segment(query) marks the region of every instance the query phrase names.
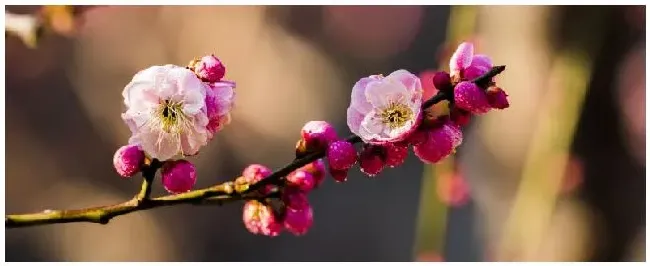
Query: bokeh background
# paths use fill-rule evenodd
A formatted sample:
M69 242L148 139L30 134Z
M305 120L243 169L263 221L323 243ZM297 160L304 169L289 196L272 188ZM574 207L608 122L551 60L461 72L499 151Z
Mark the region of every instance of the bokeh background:
M227 78L238 82L237 104L232 123L193 160L199 169L198 188L235 178L248 163L263 163L275 169L292 160L299 129L308 120L327 120L335 124L341 134L349 133L344 118L352 85L360 77L404 68L421 75L424 86L431 86L431 70L447 69L449 55L462 40L474 41L478 51L509 67L497 80L510 95L511 108L475 118L464 131L465 141L455 156L436 166L424 166L412 153L404 167L385 171L372 181L355 170L344 185L329 180L309 197L315 209L315 225L304 238L285 234L274 239L248 234L241 221L241 202L224 206L181 206L157 209L118 217L107 225L68 224L6 230L6 261L645 261L645 53L646 11L644 6L197 6L157 6L33 7L7 6L6 12L6 181L6 213L14 213L109 204L129 199L139 188L139 179L122 180L112 171L113 151L127 141L130 133L119 117L123 109L121 92L134 73L155 63L184 65L194 57L210 53L218 55L227 65ZM44 26L38 38L34 38L32 24L8 19L17 16L39 16ZM154 193L164 193L159 183Z

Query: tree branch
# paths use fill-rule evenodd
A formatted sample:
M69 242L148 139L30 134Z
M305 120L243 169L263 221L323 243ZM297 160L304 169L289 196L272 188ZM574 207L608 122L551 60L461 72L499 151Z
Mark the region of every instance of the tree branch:
M241 200L261 199L279 197L279 191L266 195L261 195L256 191L262 187L270 184L281 185L285 176L302 167L325 156L325 151L311 153L294 161L274 172L266 178L252 185L241 185L230 181L204 189L194 190L183 193L154 198L150 198L152 183L157 171L163 164L155 158L142 172L143 180L140 192L130 200L119 204L74 210L46 210L38 213L5 215L5 228L14 228L50 224L85 222L106 224L114 217L138 211L160 207L184 204L203 205L218 205ZM478 85L482 86L506 69L505 66L495 66L487 73L472 81ZM437 103L454 96L440 90L436 95L426 101L422 105L422 109L426 109ZM362 142L357 135L351 135L345 139L351 143Z

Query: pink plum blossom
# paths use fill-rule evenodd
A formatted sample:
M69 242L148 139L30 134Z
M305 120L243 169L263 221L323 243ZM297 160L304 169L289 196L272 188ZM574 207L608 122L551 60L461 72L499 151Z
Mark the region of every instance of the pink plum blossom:
M164 161L169 159L178 154L191 155L198 153L199 149L207 144L209 133L206 127L209 121L206 111L206 85L189 70L182 67L171 65L153 66L137 73L123 91L124 102L128 110L122 114L122 118L129 127L132 133L130 144L139 145L149 156Z
M451 76L459 77L462 80L473 80L488 72L492 67L492 60L488 56L480 54L474 54L474 47L472 43L466 42L462 42L458 47L451 57L450 62L450 72Z
M248 231L254 234L258 234L273 237L278 236L282 230L282 223L276 216L271 207L255 200L251 200L246 202L243 208L243 222Z
M350 105L347 110L347 123L351 131L362 139L365 143L380 144L404 140L416 129L421 119L422 87L418 77L405 70L398 70L385 77L376 75L363 78L356 83L352 89Z
M114 168L115 168L119 175L125 178L131 177L141 170L145 157L144 152L136 145L127 145L119 148L116 152L113 159Z
M230 81L218 81L220 82L208 83L207 85L205 102L206 108L206 114L209 120L207 126L209 140L213 138L215 133L219 132L224 126L229 124L231 119L230 113L234 106L235 94L235 83Z

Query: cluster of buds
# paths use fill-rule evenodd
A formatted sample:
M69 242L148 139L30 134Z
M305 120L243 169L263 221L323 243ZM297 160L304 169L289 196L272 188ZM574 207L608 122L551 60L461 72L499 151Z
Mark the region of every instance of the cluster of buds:
M119 175L125 178L131 177L146 168L154 158L162 163L161 174L164 188L171 193L180 193L190 191L196 183L196 170L194 165L186 160L173 158L197 155L200 148L204 146L226 125L230 122L230 112L233 107L235 82L224 80L225 67L217 57L209 55L191 61L188 66L184 67L174 65L152 66L137 73L123 91L124 103L128 109L121 116L132 132L129 144L118 149L113 158L114 167Z
M345 182L350 169L358 162L360 171L370 177L374 177L387 167L392 168L401 165L408 156L410 146L418 158L425 163L436 163L451 155L462 142L463 138L461 127L467 125L472 115L484 114L493 109L506 109L509 105L506 94L492 79L484 84L476 84L472 81L489 72L493 67L490 58L484 55L474 55L473 46L468 43L462 43L450 60L450 72L437 72L431 81L436 90L446 94L450 105L450 114L434 117L423 107L424 101L422 95L428 93L423 91L420 79L405 70L398 70L385 77L381 75L373 75L360 80L353 86L347 120L350 130L361 139L363 143L358 151L350 140L339 139L335 128L325 121L309 121L301 131L301 137L296 146L296 158L312 153L321 153L325 155L330 176L337 182ZM308 167L313 171L298 170L286 177L285 182L287 186L281 190L283 201L279 210L272 209L272 204L265 204L258 201L249 201L244 208L244 222L251 233L277 236L283 228L297 235L303 235L313 223L313 211L307 200L306 194L321 182L325 165L319 160ZM313 176L314 171L320 176L316 181ZM264 173L272 174L265 169Z
M294 171L285 177L284 186L269 185L262 187L260 193L267 195L276 191L281 193L279 198L267 198L263 200L250 200L246 202L243 208L243 221L246 228L249 232L272 237L277 236L284 230L285 230L297 236L304 235L313 224L313 210L308 200L307 194L317 187L324 181L325 175L325 170L323 160L317 160L306 165ZM257 164L249 165L243 172L242 176L237 179L235 183L246 183L252 185L268 177L273 172L265 166Z

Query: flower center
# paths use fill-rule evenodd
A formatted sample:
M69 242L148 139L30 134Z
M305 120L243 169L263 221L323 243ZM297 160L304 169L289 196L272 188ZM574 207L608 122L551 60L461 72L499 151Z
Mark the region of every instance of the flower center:
M180 130L179 123L180 120L184 119L185 116L182 112L182 103L176 103L166 100L161 103L160 110L159 108L160 119L162 123L162 128L165 132L170 133L174 130Z
M392 129L398 128L403 126L413 117L413 113L411 109L407 105L400 103L391 103L388 107L384 109L381 113L382 122L387 125Z

